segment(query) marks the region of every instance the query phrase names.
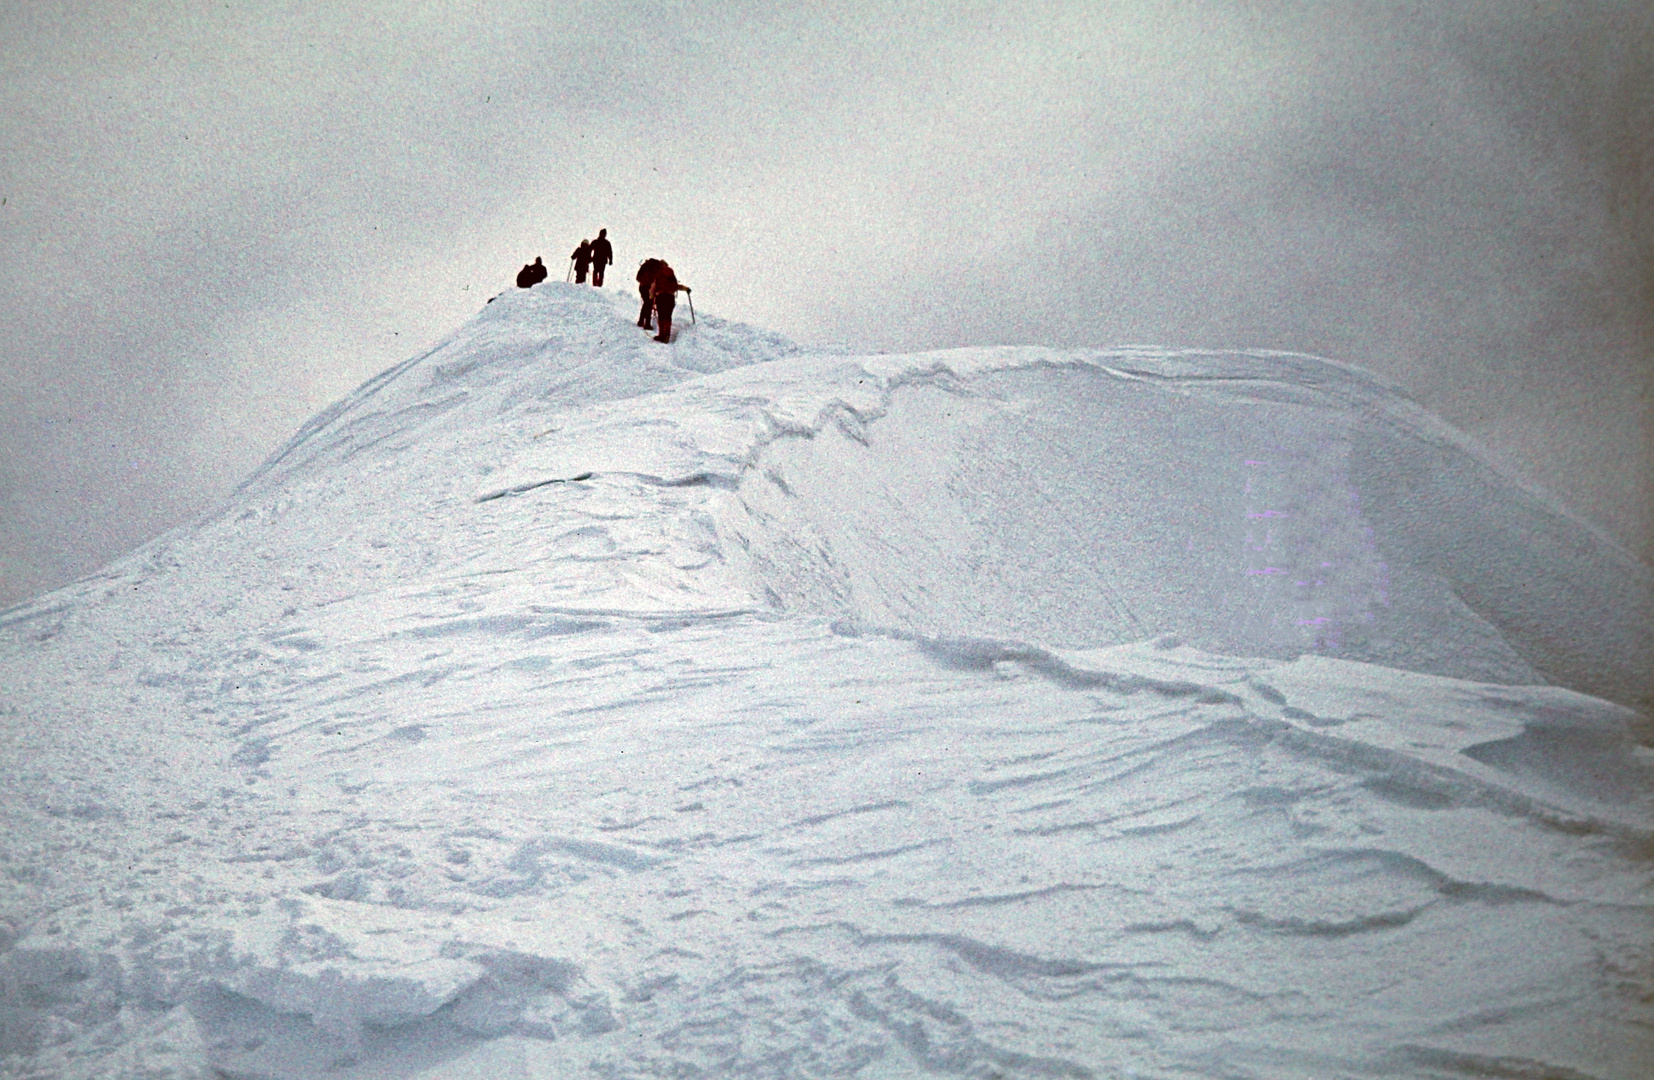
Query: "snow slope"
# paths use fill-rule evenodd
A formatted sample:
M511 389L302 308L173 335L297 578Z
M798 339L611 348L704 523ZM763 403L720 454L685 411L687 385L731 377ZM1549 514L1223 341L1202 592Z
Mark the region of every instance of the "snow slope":
M446 343L380 376L306 426L214 517L165 537L94 577L1 614L0 1075L302 1077L756 1076L1645 1077L1654 1066L1654 938L1649 751L1654 585L1646 566L1484 462L1461 437L1364 372L1298 355L978 348L907 356L806 356L777 336L707 317L662 348L631 325L636 299L553 283L504 294Z

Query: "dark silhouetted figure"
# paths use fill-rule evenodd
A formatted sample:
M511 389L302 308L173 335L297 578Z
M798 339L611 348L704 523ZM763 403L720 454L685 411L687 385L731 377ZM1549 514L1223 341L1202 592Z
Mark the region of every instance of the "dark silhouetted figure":
M516 280L517 286L521 288L530 288L547 279L548 271L543 265L541 257L537 257L532 264L525 264L518 274Z
M675 295L676 291L692 292L690 288L679 283L672 268L663 259L654 272L652 289L658 332L654 340L664 343L669 343L671 339L672 312L675 306Z
M637 326L652 330L654 305L653 287L656 272L660 266L664 265L660 259L649 258L640 264L636 277L642 301Z
M574 283L579 284L585 283L587 274L592 258L592 243L584 238L572 254L575 273Z
M613 262L612 253L612 247L606 237L606 229L600 229L598 238L591 242L592 272L592 286L597 287L602 287L604 280L605 268Z

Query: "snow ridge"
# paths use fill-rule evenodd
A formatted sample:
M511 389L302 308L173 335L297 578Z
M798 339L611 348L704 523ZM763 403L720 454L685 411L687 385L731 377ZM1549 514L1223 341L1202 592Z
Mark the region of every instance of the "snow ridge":
M1491 471L1454 432L1361 371L1291 354L993 348L898 356L807 356L774 335L705 316L664 348L631 325L635 299L554 283L502 295L449 341L372 381L302 430L219 512L68 588L0 615L0 1077L912 1076L1645 1076L1653 991L1648 851L1654 839L1647 724L1650 575L1595 533Z

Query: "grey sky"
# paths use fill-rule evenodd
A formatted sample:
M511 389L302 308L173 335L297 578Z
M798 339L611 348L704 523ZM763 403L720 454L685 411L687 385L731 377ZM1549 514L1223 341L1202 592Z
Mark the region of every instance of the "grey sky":
M56 585L209 508L316 409L458 325L537 254L559 275L574 244L606 226L616 243L616 285L648 254L670 257L703 308L819 343L898 349L1001 342L1263 346L1318 352L1384 372L1649 559L1654 355L1654 15L1640 3L1185 2L744 4L355 4L324 13L307 4L206 3L0 5L0 604Z

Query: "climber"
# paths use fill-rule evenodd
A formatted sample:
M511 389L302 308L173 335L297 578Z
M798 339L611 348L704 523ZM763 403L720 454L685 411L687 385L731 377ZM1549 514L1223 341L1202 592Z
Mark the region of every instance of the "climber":
M546 279L549 271L543 265L541 257L537 256L532 264L525 264L518 274L516 280L517 286L521 288L530 288Z
M592 258L592 246L591 241L583 239L580 244L571 255L574 265L575 275L574 284L584 284Z
M591 242L592 274L592 286L597 287L602 287L604 280L605 268L613 262L611 245L606 236L606 229L600 229L598 238Z
M679 283L672 268L662 259L653 276L651 291L653 298L658 332L654 340L670 344L672 315L675 304L676 291L693 292L688 286Z
M636 277L642 302L637 324L641 328L652 329L654 305L653 286L656 272L663 264L662 260L652 258L644 260L640 265Z

